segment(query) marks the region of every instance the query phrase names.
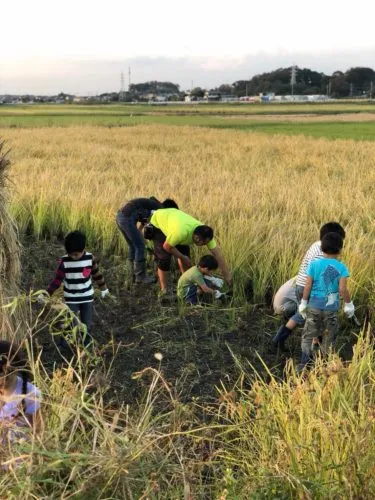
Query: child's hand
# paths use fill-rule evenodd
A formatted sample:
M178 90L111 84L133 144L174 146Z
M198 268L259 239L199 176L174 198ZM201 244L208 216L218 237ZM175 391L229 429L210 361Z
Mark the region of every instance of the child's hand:
M218 299L223 295L225 295L218 290L216 290L214 295L216 299Z
M302 299L298 309L299 312L304 319L306 319L306 312L308 301L304 299Z
M109 291L107 288L101 291L101 298L104 299L108 294L109 296Z
M354 315L355 311L355 307L353 303L354 302L349 302L351 303L345 303L344 310L344 312L348 318L352 318Z

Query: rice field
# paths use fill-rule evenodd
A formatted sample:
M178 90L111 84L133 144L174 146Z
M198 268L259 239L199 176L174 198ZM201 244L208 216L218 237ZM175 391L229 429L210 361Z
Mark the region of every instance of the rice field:
M287 362L283 379L265 366L266 379L256 372L251 361L232 356L239 373L237 383L230 385L225 378L217 388L217 399L209 404L196 399L180 400L177 382L171 385L164 377L164 361L150 367L141 366L134 377L140 384L139 400L131 405L113 406L106 398L112 367L103 363L103 349L117 350L112 341L92 358L77 350L75 361L51 372L29 351L35 381L44 394L44 425L42 433L28 442L19 443L5 459L12 465L22 457L22 465L0 479L0 495L9 498L183 498L258 499L373 498L375 490L375 365L372 323L354 334L359 337L350 364L332 355L327 363L320 362L305 380L295 375L292 361ZM261 123L274 128L267 131L197 126L195 121L180 127L168 116L161 116L165 122L138 123L133 126L107 126L89 114L85 123L72 122L43 124L31 113L27 126L7 126L2 113L1 135L11 149L11 197L9 209L21 231L44 240L77 228L86 231L90 248L123 259L127 251L115 223L115 213L128 199L139 196L174 197L182 209L213 227L235 277L235 306L246 314L241 289L247 277L254 280L256 302L262 302L269 287L276 288L297 272L303 252L318 238L320 224L337 219L347 230L343 260L352 272L349 286L360 319L373 308L375 293L375 142L359 138L311 137L303 135L303 126L322 129L323 124L296 120L290 125L299 129L299 134L286 132L275 123ZM49 325L50 317L34 311L35 296L16 298L9 310L18 317L28 342ZM342 123L333 118L326 127L347 127L349 137L354 122ZM162 347L164 337L153 323L145 327L152 330ZM186 365L186 373L178 383L183 384L192 367ZM256 346L249 341L249 349L256 358ZM370 135L372 121L364 123ZM179 335L197 334L182 330Z
M74 228L81 228L88 234L90 244L103 251L119 254L125 251L121 236L114 222L116 211L130 198L140 196L174 197L182 208L213 227L239 283L248 275L255 279L257 293L262 295L267 285L277 286L296 272L305 249L317 238L320 225L329 220L339 220L348 232L344 258L352 273L352 291L363 301L374 295L374 199L372 195L375 178L375 143L367 141L332 141L295 136L273 136L235 131L166 126L140 126L128 128L87 127L6 129L3 135L12 149L13 168L10 175L14 186L11 208L20 228L41 237L64 233Z

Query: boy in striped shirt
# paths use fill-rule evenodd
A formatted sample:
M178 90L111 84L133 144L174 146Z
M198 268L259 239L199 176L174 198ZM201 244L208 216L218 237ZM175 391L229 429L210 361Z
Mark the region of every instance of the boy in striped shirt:
M285 342L292 332L297 326L304 326L305 320L298 311L298 307L302 299L303 292L307 279L307 270L311 262L316 259L320 259L324 257L321 247L321 241L326 234L331 233L338 233L344 240L346 233L342 226L337 222L330 222L323 225L320 229L320 239L312 244L306 253L302 261L295 283L295 293L297 300L296 312L288 320L286 324L281 326L272 340L272 344L274 347L278 347L282 350L285 350Z
M84 345L88 344L92 341L91 332L94 291L92 281L95 281L101 290L101 297L105 298L109 293L103 277L99 271L98 264L93 255L85 250L86 242L86 238L84 234L79 231L73 231L66 236L65 241L65 247L67 254L61 258L54 280L50 284L47 291L50 296L59 288L62 283L64 288L64 298L65 302L69 308L76 316L80 318L81 323L85 324L87 329L87 333L84 337Z

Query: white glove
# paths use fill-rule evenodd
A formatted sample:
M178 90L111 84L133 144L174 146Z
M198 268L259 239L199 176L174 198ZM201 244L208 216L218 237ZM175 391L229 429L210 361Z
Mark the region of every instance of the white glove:
M37 297L37 302L41 305L46 305L48 301L48 299L45 295L41 294L40 293Z
M104 299L108 294L109 296L109 291L107 288L101 291L101 298Z
M216 290L214 295L216 299L218 299L223 295L225 295L218 290Z
M299 312L304 319L306 319L306 312L308 301L304 299L302 299L298 309Z
M344 308L344 312L348 318L352 318L354 315L355 311L355 307L353 303L354 302L349 302L351 303L345 303Z
M224 282L224 280L220 278L211 276L205 276L204 280L205 279L209 281L214 284L217 288L221 288L223 286Z

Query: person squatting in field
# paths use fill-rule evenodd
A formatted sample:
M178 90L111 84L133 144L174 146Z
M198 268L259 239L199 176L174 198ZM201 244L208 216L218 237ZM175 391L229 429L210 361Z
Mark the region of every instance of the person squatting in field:
M190 268L182 274L178 281L177 290L177 295L180 300L189 304L194 305L198 304L199 298L202 294L209 294L219 299L223 294L217 289L221 287L216 285L224 282L217 278L213 278L213 273L218 267L218 263L215 257L211 255L206 255L201 257L197 265Z
M306 320L303 332L301 346L302 354L301 361L296 370L300 372L313 361L313 352L321 350L324 355L333 347L338 330L338 312L340 305L340 295L344 301L344 311L349 319L354 315L355 309L347 288L347 280L349 272L345 264L339 260L344 241L340 234L332 232L324 235L321 241L321 249L323 256L310 262L306 270L306 281L301 302L299 306L299 313L304 316Z
M103 277L99 271L98 262L92 254L86 251L86 238L84 234L79 231L73 231L66 236L65 241L65 247L67 254L62 257L59 263L54 279L48 287L47 292L51 296L60 286L63 283L65 303L74 314L86 327L86 331L83 336L84 345L88 345L92 341L91 332L94 292L92 278L101 290L101 298L105 298L109 293ZM41 302L45 302L45 297L42 295L37 298Z
M169 209L158 210L151 216L152 234L151 239L153 240L155 257L157 262L160 287L160 296L167 295L168 291L168 276L170 269L172 255L177 259L181 273L183 273L191 266L190 257L190 245L204 246L206 245L216 259L226 282L231 285L232 277L219 247L217 246L212 228L203 224L198 220L176 208L167 208Z
M142 228L149 220L153 211L163 208L178 207L174 200L167 199L162 203L158 201L154 196L149 198L139 198L133 199L126 203L118 212L116 216L116 222L128 245L128 261L133 273L133 280L138 284L142 283L147 284L155 283L155 278L147 276L146 271L145 246L144 238L142 232ZM137 228L140 224L141 228Z
M7 451L12 443L22 440L30 438L30 431L33 435L41 430L41 420L40 407L41 393L28 379L29 377L23 360L20 354L20 349L16 346L7 341L0 341L0 442L2 445L2 454ZM9 466L4 464L3 469L8 470ZM13 462L13 464L18 465L19 461Z
M273 300L273 304L274 314L282 316L287 321L291 317L297 312L299 303L296 294L296 277L289 280L280 287L274 296Z
M306 271L311 261L322 258L323 254L321 247L321 239L327 234L332 232L340 235L344 240L346 235L342 226L337 222L330 222L323 225L320 229L320 239L312 244L304 256L297 276L295 280L295 293L297 304L295 313L288 318L286 324L282 324L275 335L272 340L272 344L274 348L280 348L280 350L285 350L285 342L292 332L297 326L303 326L305 321L297 309L301 301L304 287L306 283L307 276Z

